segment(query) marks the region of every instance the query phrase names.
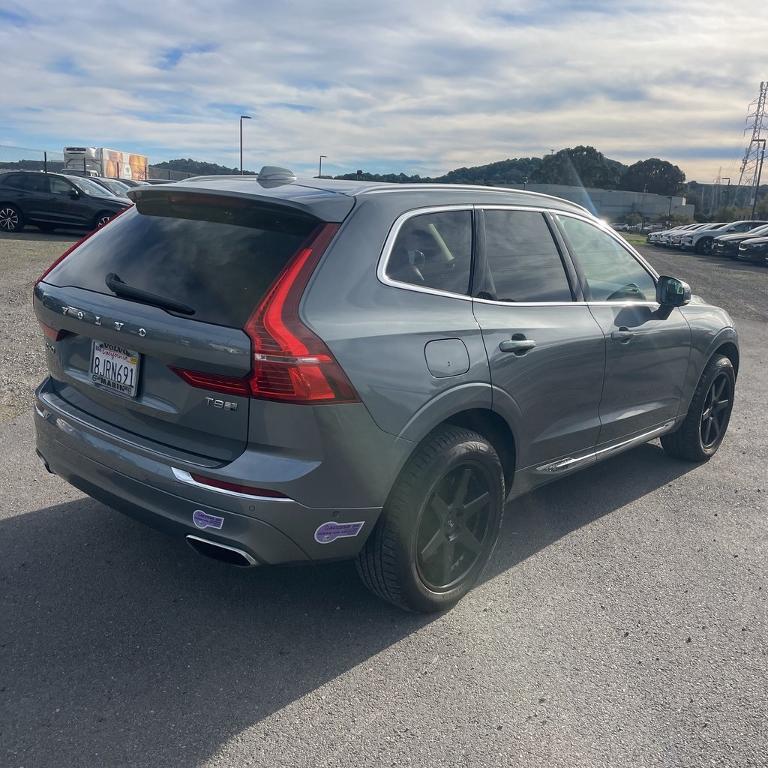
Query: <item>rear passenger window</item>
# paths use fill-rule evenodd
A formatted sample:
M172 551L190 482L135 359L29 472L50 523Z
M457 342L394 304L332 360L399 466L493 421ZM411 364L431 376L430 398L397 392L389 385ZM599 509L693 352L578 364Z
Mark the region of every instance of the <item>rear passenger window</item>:
M485 210L485 244L486 264L485 273L478 281L477 297L509 302L563 302L572 300L572 295L561 257L542 213L528 211Z
M457 294L467 294L469 289L472 251L472 213L468 210L431 213L413 216L403 224L398 234L386 266L386 276L395 281Z

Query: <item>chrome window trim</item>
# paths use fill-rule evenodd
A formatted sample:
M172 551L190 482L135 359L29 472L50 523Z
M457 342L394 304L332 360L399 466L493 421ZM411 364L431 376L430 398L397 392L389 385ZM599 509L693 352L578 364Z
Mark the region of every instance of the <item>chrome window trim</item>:
M176 480L187 485L193 486L200 489L232 497L249 500L260 500L272 502L292 502L293 500L287 497L281 497L263 496L255 494L249 494L243 493L208 485L195 480L188 471L179 469L175 467L171 467L172 472Z
M392 184L379 182L380 186L374 186L366 187L358 191L357 194L373 194L428 190L451 191L465 191L474 192L479 191L509 194L518 194L562 202L591 216L591 212L582 205L569 200L545 193L537 192L525 189L502 187L496 187L484 185L459 184L419 183ZM489 207L483 204L474 203L474 207ZM515 207L514 203L509 206Z
M478 298L465 294L459 294L432 288L418 286L392 279L385 273L395 242L404 223L415 216L450 211L499 210L530 211L555 215L562 214L584 221L609 235L632 256L637 259L656 282L659 276L642 256L608 226L591 216L578 214L545 207L508 204L467 204L427 206L409 210L397 217L391 227L384 242L377 266L377 278L382 285L409 291L460 300L507 307L527 307L616 306L660 306L654 301L580 301L558 302L508 302Z

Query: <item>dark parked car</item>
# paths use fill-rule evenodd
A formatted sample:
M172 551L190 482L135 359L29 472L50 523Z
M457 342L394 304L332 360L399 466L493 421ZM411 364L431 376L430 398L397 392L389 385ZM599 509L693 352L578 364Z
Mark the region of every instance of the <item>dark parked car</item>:
M740 245L749 240L756 238L764 237L768 235L768 225L764 225L749 231L719 236L714 238L714 242L712 248L712 256L729 257L735 259L738 257Z
M137 205L75 248L44 275L34 289L34 308L45 336L49 374L36 392L37 449L47 467L94 498L186 539L197 551L240 566L355 558L361 578L379 596L409 610L430 611L451 607L477 582L494 549L507 499L657 437L671 456L701 462L715 454L728 428L739 362L738 338L728 313L693 297L685 282L658 274L621 238L576 203L528 192L465 186L297 180L286 172L266 169L257 177L206 177L165 187L142 187L129 192Z
M90 230L101 227L114 216L132 205L128 198L118 197L90 179L60 174L44 173L33 171L17 171L0 174L0 232L20 232L26 224L33 224L46 233L57 228L74 228Z
M768 265L768 227L762 236L744 240L739 245L737 256L739 260L765 264Z

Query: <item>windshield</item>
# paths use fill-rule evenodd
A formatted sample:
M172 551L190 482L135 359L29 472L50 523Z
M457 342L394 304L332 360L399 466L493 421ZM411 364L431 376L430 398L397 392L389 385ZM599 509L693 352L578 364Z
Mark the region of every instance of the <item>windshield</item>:
M110 198L115 196L112 192L87 178L81 177L70 177L70 181L82 191L92 196L99 197Z
M125 196L126 191L129 189L128 185L124 184L120 181L108 179L102 179L100 183L101 185L106 187L112 192L117 195L121 196Z

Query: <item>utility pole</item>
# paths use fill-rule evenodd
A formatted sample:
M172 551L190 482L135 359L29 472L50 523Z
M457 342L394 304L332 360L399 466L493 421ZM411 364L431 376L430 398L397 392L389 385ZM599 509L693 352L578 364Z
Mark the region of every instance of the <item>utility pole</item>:
M240 174L243 175L243 119L253 119L249 116L245 115L241 115L239 120L240 136Z
M753 202L751 217L754 221L759 192L759 188L766 147L766 138L756 139L756 143L762 144L762 148L758 163Z

